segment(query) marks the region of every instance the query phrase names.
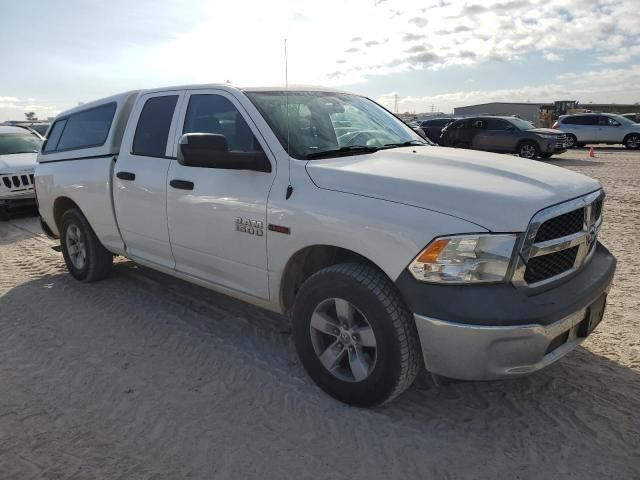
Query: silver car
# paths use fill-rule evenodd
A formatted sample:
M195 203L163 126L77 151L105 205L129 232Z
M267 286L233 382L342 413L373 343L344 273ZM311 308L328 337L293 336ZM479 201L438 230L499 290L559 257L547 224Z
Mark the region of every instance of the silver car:
M559 129L567 134L567 143L569 148L584 145L589 143L602 144L623 144L627 149L640 149L640 124L636 123L629 119L619 115L600 113L583 113L585 114L564 115L559 117L558 121L553 125L553 129Z

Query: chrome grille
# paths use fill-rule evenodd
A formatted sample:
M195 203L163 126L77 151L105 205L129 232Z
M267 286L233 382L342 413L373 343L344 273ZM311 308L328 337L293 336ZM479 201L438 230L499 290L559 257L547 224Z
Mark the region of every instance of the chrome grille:
M579 269L590 257L597 242L597 236L602 223L602 212L604 192L600 191L540 211L532 219L522 241L520 258L515 270L513 279L514 285L534 287L559 279Z
M34 175L33 173L26 173L22 174L12 174L0 175L0 191L7 189L12 192L15 192L33 189Z

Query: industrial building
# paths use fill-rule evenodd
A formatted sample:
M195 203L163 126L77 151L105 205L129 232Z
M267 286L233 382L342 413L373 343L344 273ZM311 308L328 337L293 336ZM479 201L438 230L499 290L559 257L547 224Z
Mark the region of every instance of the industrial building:
M569 113L587 112L591 111L595 112L616 113L635 113L640 111L640 104L596 104L594 103L582 104L576 101L556 101L551 103L513 102L493 102L454 108L454 114L458 116L481 115L514 115L538 125L545 123L547 118L554 117Z

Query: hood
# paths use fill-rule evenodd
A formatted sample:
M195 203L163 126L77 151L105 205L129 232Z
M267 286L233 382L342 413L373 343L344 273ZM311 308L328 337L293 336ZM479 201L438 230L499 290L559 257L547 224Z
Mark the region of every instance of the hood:
M535 129L525 130L528 132L536 133L541 134L562 135L565 133L556 129L544 128L533 128Z
M569 170L514 156L432 146L381 150L372 154L308 161L306 168L313 182L320 188L373 197L436 211L461 218L495 232L519 232L525 230L532 216L541 209L600 189L600 184L595 180Z
M32 170L36 167L37 163L36 159L38 154L34 153L20 153L18 154L0 155L0 173L13 173L28 170Z

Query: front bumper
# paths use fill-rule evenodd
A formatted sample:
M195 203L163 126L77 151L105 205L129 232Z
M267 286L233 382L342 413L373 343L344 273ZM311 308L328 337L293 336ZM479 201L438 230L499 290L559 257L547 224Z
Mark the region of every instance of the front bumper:
M586 309L581 310L548 326L535 325L504 327L492 327L458 324L416 315L415 319L422 347L426 367L430 372L447 377L463 380L491 380L519 376L536 371L554 362L578 346L586 338L578 336L579 324L585 319Z
M558 154L565 152L567 150L566 143L560 142L553 140L541 143L540 147L541 149L541 153Z
M421 283L402 275L396 283L414 314L426 368L432 373L461 380L490 380L518 376L538 370L557 360L580 344L585 338L577 336L580 325L585 319L591 306L609 291L616 265L615 257L599 243L590 262L569 278L556 285L551 285L543 290L520 288L505 284L491 285L437 285Z

